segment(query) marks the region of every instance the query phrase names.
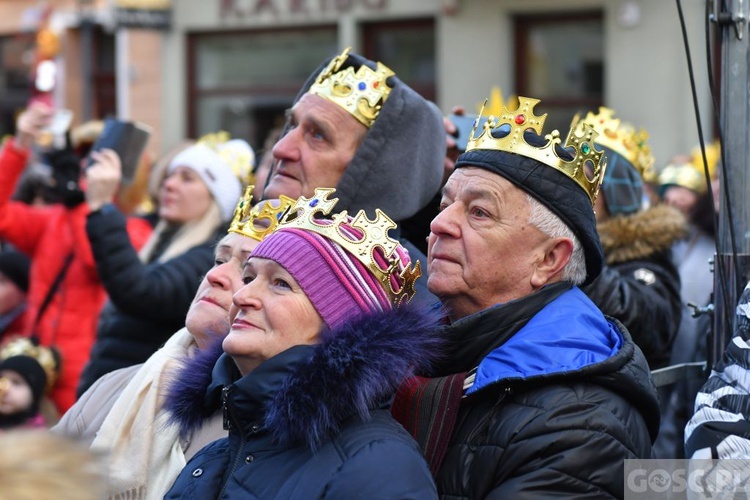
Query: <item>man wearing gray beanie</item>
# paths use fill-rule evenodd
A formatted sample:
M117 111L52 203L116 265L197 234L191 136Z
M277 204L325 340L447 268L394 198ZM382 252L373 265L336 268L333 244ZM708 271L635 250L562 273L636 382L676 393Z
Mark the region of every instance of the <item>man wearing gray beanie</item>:
M429 290L440 298L447 316L442 332L452 347L441 364L426 376L405 381L394 401L392 412L420 442L443 498L623 497L624 459L648 458L659 427L658 401L645 358L622 323L604 315L579 287L596 279L604 260L593 209L605 168L603 153L594 147L595 130L588 124L577 125L563 141L558 131L543 135L544 116L535 115L536 99L519 97L519 108L504 111L474 132L443 190L440 212L432 222L428 246Z

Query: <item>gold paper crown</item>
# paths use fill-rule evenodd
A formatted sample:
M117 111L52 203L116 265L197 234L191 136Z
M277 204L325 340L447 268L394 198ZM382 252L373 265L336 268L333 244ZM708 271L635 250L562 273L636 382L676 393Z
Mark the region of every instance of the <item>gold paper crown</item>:
M352 220L348 215L346 210L334 215L330 224L321 224L315 221L315 215L325 216L330 214L338 199L328 199L329 195L335 192L335 188L316 188L313 198L300 197L282 218L278 229L295 228L319 234L339 245L362 263L379 282L394 306L410 301L415 293L414 283L421 274L421 266L418 260L413 268L407 265L399 272L399 257L396 249L400 243L389 236L388 231L398 226L378 208L375 220L369 220L364 211L360 210ZM353 236L341 229L342 224L346 224L361 231L364 235L358 240L352 240ZM387 268L383 269L375 259L375 252L379 247L388 262ZM394 289L392 277L398 277L401 285Z
M507 101L504 100L501 88L496 86L491 89L490 96L483 106L481 102L476 105L477 112L482 116L489 116L493 115L496 116L502 113L503 108L508 108L509 110L511 106L518 106L518 97L513 94L508 97Z
M714 181L717 177L717 166L719 165L721 153L720 152L720 143L716 141L705 146L705 154L710 178ZM703 154L701 152L700 145L697 145L691 152L693 167L702 173L704 170Z
M283 195L278 199L279 205L274 207L271 200L264 200L252 206L252 197L253 185L248 185L243 196L240 200L235 209L233 218L228 231L252 238L258 241L262 241L264 237L275 230L281 218L288 208L294 204L295 200Z
M672 163L666 166L661 172L658 179L660 186L677 185L691 190L697 193L701 194L707 191L705 176L702 170L696 169L693 164L689 163Z
M634 127L620 123L620 119L613 118L614 110L606 107L600 107L598 115L590 111L582 121L589 124L599 133L595 140L596 144L607 147L624 157L637 171L641 177L647 180L652 180L655 174L653 167L655 160L651 152L651 148L646 144L648 133L642 129L636 131ZM580 119L578 114L573 119L572 127L576 126Z
M332 59L328 66L318 75L308 92L325 98L337 104L351 114L366 127L370 128L379 114L381 107L387 99L392 89L386 82L387 78L396 75L393 71L378 61L375 72L364 63L355 73L352 66L340 71L341 67L347 59L350 48L346 48L341 54Z
M587 193L593 206L599 191L606 167L606 159L601 151L596 150L594 143L597 133L590 124L583 122L571 128L563 146L568 150L572 148L575 152L574 159L568 161L560 157L555 149L561 142L559 130L555 130L544 136L546 143L543 147L535 147L525 141L524 132L530 128L541 137L546 114L539 116L534 115L534 108L540 101L536 99L518 96L519 106L514 112L504 107L498 118L492 116L483 124L481 135L474 137L479 119L475 121L466 150L480 149L497 150L532 158L561 172L573 180ZM492 131L503 126L502 132L508 131L507 135L499 138L493 136ZM589 178L584 167L587 161L590 165L594 176Z
M244 186L254 182L253 166L255 158L251 150L245 150L238 147L231 147L226 145L231 139L230 133L224 131L218 131L218 132L206 134L197 140L196 144L203 145L216 152L219 157L229 166L236 177Z
M43 369L47 378L46 389L47 393L53 387L56 382L59 368L58 363L51 349L46 347L35 344L31 339L24 337L16 337L6 343L0 350L0 361L15 356L27 356L36 360Z

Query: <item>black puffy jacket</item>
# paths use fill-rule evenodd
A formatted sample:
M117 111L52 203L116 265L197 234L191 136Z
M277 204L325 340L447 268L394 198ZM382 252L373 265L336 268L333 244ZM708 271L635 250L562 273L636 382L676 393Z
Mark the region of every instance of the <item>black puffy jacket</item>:
M101 376L117 369L145 362L173 333L184 326L185 317L202 278L213 264L215 239L196 246L182 254L163 263L155 262L145 265L139 259L137 253L128 240L124 228L125 217L110 204L110 209L94 212L88 216L86 228L101 280L110 297L100 315L96 341L92 350L90 361L83 371L77 390L79 396Z
M449 338L458 341L449 365L441 368L442 374L466 371L476 368L473 384L465 393L445 457L436 479L441 498L494 498L503 499L564 497L575 498L621 498L623 494L623 467L625 459L648 458L659 427L658 401L644 356L619 322L605 317L578 288L561 283L545 287L533 295L486 310L456 322L446 329Z
M626 216L618 216L599 223L597 227L604 252L606 264L598 278L583 289L604 314L614 317L623 323L645 355L652 370L669 364L672 346L681 321L682 305L679 273L672 259L671 247L687 233L687 222L679 211L666 205L657 205L647 210Z

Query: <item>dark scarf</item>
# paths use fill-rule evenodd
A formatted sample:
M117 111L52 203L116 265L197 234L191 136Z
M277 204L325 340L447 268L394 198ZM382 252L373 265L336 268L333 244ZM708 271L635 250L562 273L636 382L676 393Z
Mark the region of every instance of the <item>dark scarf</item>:
M29 408L17 413L9 415L0 415L0 429L5 430L12 429L16 427L21 426L34 417L38 412L33 408Z

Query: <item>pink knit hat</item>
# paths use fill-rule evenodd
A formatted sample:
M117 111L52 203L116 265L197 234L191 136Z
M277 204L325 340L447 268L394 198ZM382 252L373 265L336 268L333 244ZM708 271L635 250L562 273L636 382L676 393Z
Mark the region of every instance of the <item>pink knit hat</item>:
M357 316L391 309L393 306L388 294L372 272L355 257L335 242L315 232L297 228L282 228L267 236L254 250L250 256L273 260L278 263L293 276L329 328L333 329ZM397 257L399 272L411 263L407 249L399 245L394 253ZM361 238L361 231L343 223L339 228L353 240ZM388 260L376 251L375 259L383 270L388 268ZM391 285L398 290L400 285L398 276L393 275ZM317 224L325 224L331 221L316 219Z

